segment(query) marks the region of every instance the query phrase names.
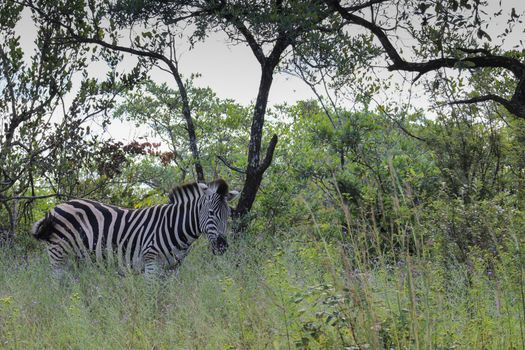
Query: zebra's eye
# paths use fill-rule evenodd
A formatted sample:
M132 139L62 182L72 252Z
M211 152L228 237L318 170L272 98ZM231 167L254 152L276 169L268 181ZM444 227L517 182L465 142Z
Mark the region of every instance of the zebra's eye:
M215 216L215 214L213 210L211 208L209 211L209 216Z

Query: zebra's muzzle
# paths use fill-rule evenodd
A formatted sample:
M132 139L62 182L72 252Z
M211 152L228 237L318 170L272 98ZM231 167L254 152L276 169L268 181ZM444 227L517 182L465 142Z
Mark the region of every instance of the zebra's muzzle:
M216 239L211 241L211 245L213 254L216 255L221 255L227 250L228 246L228 244L226 240L223 236L218 236Z

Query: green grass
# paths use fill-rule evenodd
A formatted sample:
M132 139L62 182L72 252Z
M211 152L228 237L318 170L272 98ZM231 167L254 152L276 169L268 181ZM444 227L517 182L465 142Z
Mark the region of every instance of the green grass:
M148 287L141 275L118 276L114 270L88 266L69 273L63 281L53 280L45 254L34 253L26 257L12 251L0 250L0 348L15 349L292 349L298 348L327 349L391 348L400 349L521 349L523 345L523 309L521 293L521 274L515 254L502 255L496 264L493 273L489 273L482 259L473 259L471 266L442 261L438 258L404 258L395 263L378 262L354 264L337 242L320 242L289 231L284 237L259 241L250 237L233 242L228 252L220 257L211 255L204 240L198 243L185 261L178 276L169 276L157 287Z

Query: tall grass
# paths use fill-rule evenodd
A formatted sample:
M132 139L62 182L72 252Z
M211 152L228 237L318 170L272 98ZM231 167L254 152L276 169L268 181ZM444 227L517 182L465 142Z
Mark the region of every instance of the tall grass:
M211 256L205 241L199 242L182 266L178 275L165 278L157 289L147 286L142 275L119 276L112 270L91 266L72 271L62 282L52 279L46 256L36 253L23 257L20 253L4 250L0 252L0 347L7 349L290 349L298 348L337 349L393 348L398 349L519 349L523 343L523 327L520 265L515 254L502 254L489 273L484 259L474 259L472 265L408 255L396 261L355 258L365 257L356 232L353 254L339 240L321 239L313 226L308 228L293 228L277 237L260 241L248 236L235 241L224 256Z

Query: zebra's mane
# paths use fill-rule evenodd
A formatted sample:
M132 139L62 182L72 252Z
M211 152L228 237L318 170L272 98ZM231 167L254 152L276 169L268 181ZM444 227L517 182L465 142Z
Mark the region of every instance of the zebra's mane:
M199 197L203 193L201 188L198 183L194 182L174 187L171 191L169 195L169 201L171 205L180 201L180 199L191 198ZM228 194L228 184L222 179L218 179L211 182L206 185L210 191L215 192L219 194L224 197Z
M180 198L188 198L190 193L192 197L200 196L201 192L200 187L199 189L198 183L194 182L174 187L170 192L169 195L169 200L170 204L173 204L178 202Z
M211 190L221 195L222 196L226 196L228 193L228 184L222 179L218 179L214 181L209 183L208 185L210 189Z

